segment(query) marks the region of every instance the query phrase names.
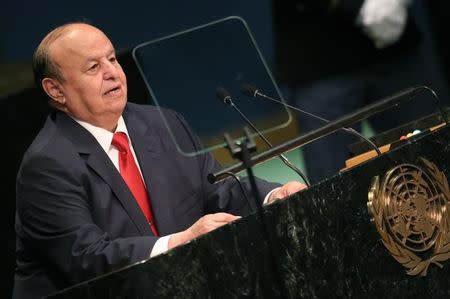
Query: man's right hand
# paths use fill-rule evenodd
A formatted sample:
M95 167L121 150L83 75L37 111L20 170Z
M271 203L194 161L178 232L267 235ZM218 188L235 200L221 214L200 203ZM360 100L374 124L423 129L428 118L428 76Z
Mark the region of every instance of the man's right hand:
M216 213L214 214L209 214L202 217L198 220L190 227L184 231L177 233L173 234L170 238L168 242L168 249L171 249L175 247L183 244L191 240L209 232L222 226L235 220L242 218L239 216L235 216L231 214L225 213Z

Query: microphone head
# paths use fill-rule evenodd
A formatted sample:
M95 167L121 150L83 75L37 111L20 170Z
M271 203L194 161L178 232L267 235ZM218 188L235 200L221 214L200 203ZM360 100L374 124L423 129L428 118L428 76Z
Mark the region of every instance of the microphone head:
M216 90L216 95L219 100L220 101L226 104L231 105L232 103L231 96L230 94L226 89L222 87L218 87Z
M244 84L241 84L240 89L243 94L250 97L256 97L258 90L256 87L246 83L242 83Z

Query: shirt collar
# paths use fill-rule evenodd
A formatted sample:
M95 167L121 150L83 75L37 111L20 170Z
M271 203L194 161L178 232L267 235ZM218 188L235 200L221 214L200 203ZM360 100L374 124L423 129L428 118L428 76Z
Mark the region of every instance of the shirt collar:
M126 125L122 116L119 117L116 129L114 133L102 128L98 127L86 122L77 119L71 116L73 119L91 133L106 153L110 150L112 140L115 132L122 132L126 133L129 142L130 142Z

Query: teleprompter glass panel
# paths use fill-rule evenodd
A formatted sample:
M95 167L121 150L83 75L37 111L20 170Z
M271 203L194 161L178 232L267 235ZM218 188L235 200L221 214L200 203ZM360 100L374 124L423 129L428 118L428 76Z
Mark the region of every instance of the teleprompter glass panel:
M184 147L170 134L182 154L195 155L200 152L211 151L223 166L234 161L226 149L223 134L228 133L236 140L244 135L243 127L247 125L237 111L216 98L216 89L221 86L228 91L235 105L274 143L281 143L290 137L283 132L291 123L291 115L283 106L260 98L249 98L240 92L241 83L250 83L266 94L283 100L266 63L245 21L238 17L230 17L137 45L133 51L133 56L146 84L154 105L175 110L182 115L200 138L205 148L195 153ZM259 152L269 148L255 137ZM169 133L173 130L169 127Z

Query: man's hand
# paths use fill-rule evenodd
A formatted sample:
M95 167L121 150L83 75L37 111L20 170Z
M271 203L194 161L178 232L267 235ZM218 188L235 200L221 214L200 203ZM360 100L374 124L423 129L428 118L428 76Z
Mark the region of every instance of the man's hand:
M271 193L268 199L268 203L271 203L277 200L282 199L288 197L288 196L306 188L307 186L304 184L296 181L292 181L287 183L278 189Z
M190 227L184 231L171 235L171 236L168 242L168 250L183 244L191 240L216 229L240 218L241 217L226 213L216 213L214 214L209 214L202 217L198 220ZM306 185L296 181L292 181L287 183L281 187L277 189L269 196L268 201L270 203L288 196L301 190L306 188Z
M239 216L235 216L231 214L225 213L217 213L213 214L209 214L202 217L190 227L186 230L172 235L169 240L168 245L168 249L171 249L209 232L220 227L237 219L242 218Z

